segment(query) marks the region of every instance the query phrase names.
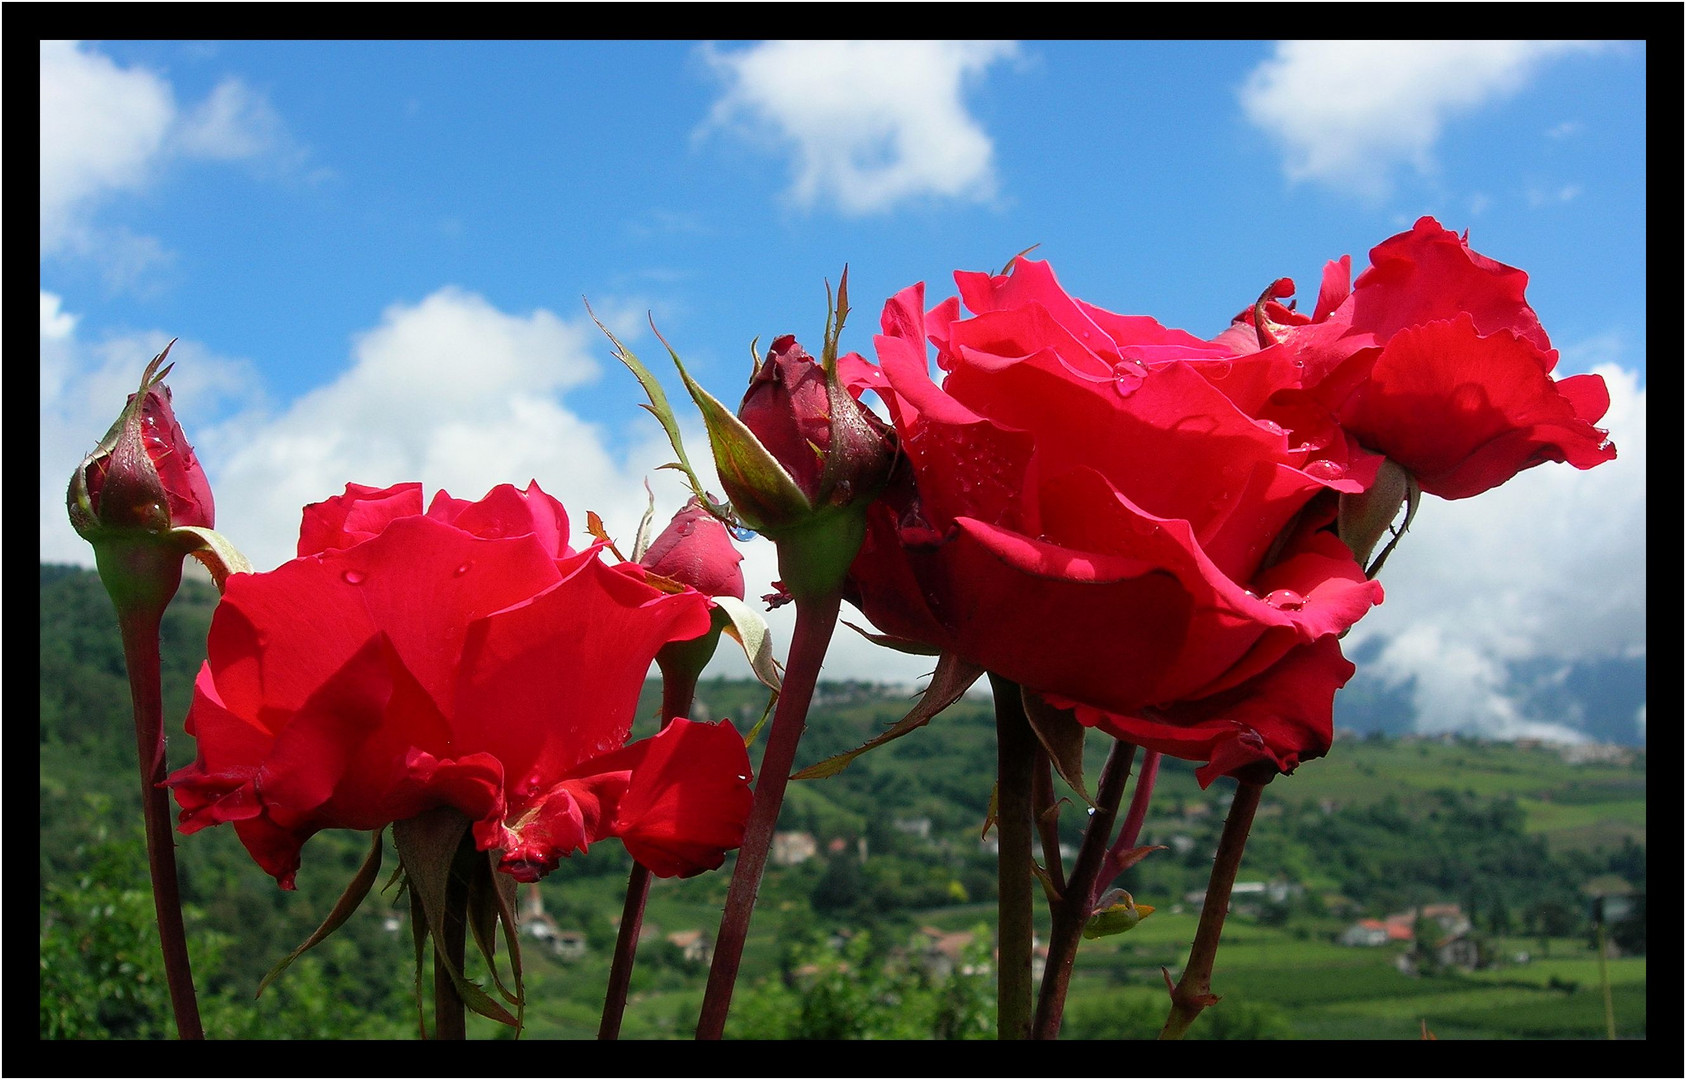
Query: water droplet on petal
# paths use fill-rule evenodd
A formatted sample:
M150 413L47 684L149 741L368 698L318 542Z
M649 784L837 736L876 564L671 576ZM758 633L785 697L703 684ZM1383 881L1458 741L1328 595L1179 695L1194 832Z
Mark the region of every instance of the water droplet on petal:
M1285 430L1281 425L1269 420L1260 421L1260 424L1267 433L1274 436L1282 436L1286 434Z
M1340 479L1345 475L1345 467L1323 458L1309 463L1303 468L1306 474L1316 479L1326 481L1332 481Z
M455 569L454 576L460 577L466 574L471 568L473 564L471 559L470 561L466 561Z
M1302 609L1305 603L1304 597L1293 590L1279 589L1271 592L1264 599L1266 603L1273 607L1287 611L1298 611Z
M348 584L355 585L360 585L365 580L366 576L363 572L356 570L347 570L342 574L343 578Z
M728 528L734 538L741 542L746 542L755 538L758 534L753 530L739 526L728 526Z

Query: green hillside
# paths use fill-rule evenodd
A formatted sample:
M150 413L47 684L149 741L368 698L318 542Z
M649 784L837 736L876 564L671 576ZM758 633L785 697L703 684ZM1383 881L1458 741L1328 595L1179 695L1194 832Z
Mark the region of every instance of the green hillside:
M1609 929L1620 956L1608 964L1618 1035L1645 1036L1645 752L1571 764L1554 747L1371 737L1339 739L1331 755L1270 786L1239 877L1265 891L1238 897L1213 979L1225 1002L1198 1021L1193 1038L1416 1038L1424 1022L1440 1037L1603 1037L1606 1022L1589 910L1593 891L1630 894L1638 913ZM738 1037L960 1037L989 1035L988 943L995 891L995 858L981 840L996 752L989 703L967 699L908 737L864 756L833 779L792 783L779 828L812 837L813 857L768 871L727 1035ZM42 1037L164 1037L172 1031L151 922L127 689L110 605L92 572L42 565L40 730ZM375 894L346 926L253 1002L257 981L325 916L367 850L366 834L322 833L307 846L297 892L284 893L252 863L229 827L177 839L192 954L211 1037L413 1037L411 936L390 896ZM1129 934L1083 944L1063 1035L1076 1038L1152 1037L1164 1017L1161 967L1180 968L1228 797L1227 781L1201 791L1187 762L1165 762L1143 841L1166 845L1120 882L1157 912ZM584 955L565 958L526 938L530 1037L594 1036L629 859L615 843L567 861L538 887L543 909L558 928L584 934ZM693 930L713 935L731 863L721 872L654 888L624 1036L688 1037L707 968L666 935ZM1381 918L1425 905L1458 905L1482 965L1397 964L1406 943L1362 948L1335 943L1358 918ZM857 745L902 716L908 697L865 684L823 683L797 763L802 766ZM171 768L192 760L191 741L180 729L216 595L207 584L188 582L164 623L165 703ZM745 728L761 715L766 695L751 681L709 680L698 689L700 706ZM1062 841L1077 844L1082 818L1075 795L1060 821ZM654 732L657 687L647 686L637 733ZM1099 775L1104 739L1091 738L1087 776ZM489 1022L475 1036L501 1035Z

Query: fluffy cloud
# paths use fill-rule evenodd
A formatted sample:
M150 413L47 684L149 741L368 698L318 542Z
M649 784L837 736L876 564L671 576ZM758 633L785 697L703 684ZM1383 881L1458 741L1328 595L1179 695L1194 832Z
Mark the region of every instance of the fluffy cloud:
M1318 180L1376 197L1386 193L1391 172L1402 164L1427 172L1433 165L1432 151L1447 120L1521 89L1546 60L1570 51L1598 48L1597 43L1536 41L1290 41L1277 44L1274 56L1255 68L1239 92L1246 117L1278 143L1290 180Z
M999 42L781 41L728 52L705 46L702 55L728 85L701 130L727 130L791 152L793 180L790 196L799 205L833 204L853 216L884 211L905 200L927 196L982 201L995 195L992 142L961 101L964 83L997 61L1018 55L1015 44Z
M110 282L131 284L149 267L169 259L158 240L100 224L96 218L102 206L119 195L146 189L170 161L187 158L260 161L296 159L298 155L278 118L263 97L236 79L223 80L203 103L182 110L170 82L160 74L137 67L125 68L84 44L68 41L40 42L40 239L42 256L96 258Z
M1356 626L1346 641L1349 653L1371 643L1380 649L1361 674L1394 685L1409 685L1420 730L1478 732L1498 737L1565 734L1530 717L1520 703L1525 690L1511 679L1514 667L1532 661L1571 662L1643 655L1646 643L1646 393L1634 371L1612 365L1596 366L1611 390L1612 406L1603 421L1618 449L1619 458L1584 472L1556 464L1541 465L1476 498L1450 502L1426 497L1416 521L1382 572L1387 601ZM1586 351L1605 352L1608 342L1597 342Z

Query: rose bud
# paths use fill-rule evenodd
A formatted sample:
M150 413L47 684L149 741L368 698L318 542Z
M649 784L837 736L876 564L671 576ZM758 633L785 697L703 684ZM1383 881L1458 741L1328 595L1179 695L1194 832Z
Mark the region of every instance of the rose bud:
M78 466L71 480L67 501L71 521L84 538L105 529L139 529L159 534L175 527L194 526L208 529L214 526L214 503L209 483L173 412L170 389L161 382L168 369L157 371L169 351L168 347L148 365L139 392L130 395L123 411L93 452Z
M691 587L708 597L729 596L742 599L744 595L744 580L740 564L744 556L734 545L725 526L704 508L694 496L655 539L639 561L649 571Z

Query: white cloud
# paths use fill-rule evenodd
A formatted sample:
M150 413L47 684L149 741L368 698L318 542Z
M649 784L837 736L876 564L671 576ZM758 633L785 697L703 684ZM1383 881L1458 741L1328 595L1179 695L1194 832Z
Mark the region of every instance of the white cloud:
M1602 363L1594 368L1611 389L1612 407L1600 425L1609 429L1620 456L1585 472L1551 462L1525 471L1506 484L1474 498L1449 502L1427 496L1414 524L1381 573L1387 600L1355 627L1345 644L1349 654L1372 638L1381 641L1381 653L1365 667L1395 686L1411 679L1417 723L1424 730L1463 730L1504 737L1539 733L1524 716L1508 668L1529 660L1569 661L1642 655L1646 642L1646 394L1635 371ZM1589 347L1595 354L1609 347L1603 338Z
M1568 52L1600 48L1599 43L1551 41L1290 41L1278 43L1273 56L1255 68L1240 90L1241 105L1249 120L1277 142L1290 181L1315 180L1352 189L1371 198L1386 195L1393 170L1404 164L1426 173L1433 168L1433 150L1447 121L1521 89L1546 60Z
M1018 55L1015 44L1004 42L875 41L776 41L728 52L705 45L701 54L728 84L700 131L725 130L790 151L793 181L789 196L802 207L829 202L851 216L881 212L907 200L928 196L983 201L994 197L996 185L991 139L965 107L961 94L968 78L975 78L997 61Z
M290 143L283 123L265 98L237 79L227 78L217 85L206 100L179 117L173 133L172 147L183 155L223 161L258 158L275 152Z
M124 68L85 44L68 41L40 42L40 240L42 256L94 259L112 285L133 287L149 269L169 260L169 254L155 238L137 235L120 226L106 226L97 219L101 208L121 195L145 190L171 162L181 159L240 160L286 165L303 158L265 98L232 77L221 82L206 100L184 111L178 105L172 84L161 74L138 67Z

